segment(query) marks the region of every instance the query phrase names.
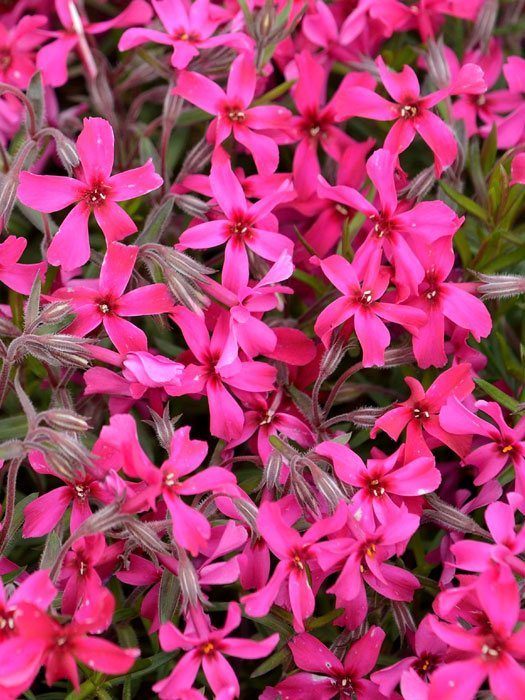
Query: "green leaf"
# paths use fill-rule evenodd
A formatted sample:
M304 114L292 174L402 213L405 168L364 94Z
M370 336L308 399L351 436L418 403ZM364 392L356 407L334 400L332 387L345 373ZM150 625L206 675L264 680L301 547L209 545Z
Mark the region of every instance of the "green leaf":
M174 201L171 197L159 206L153 209L146 220L142 231L137 238L136 243L139 245L150 242L159 242L170 219L174 206Z
M487 222L487 212L478 204L471 199L455 190L448 184L442 181L439 184L441 188L445 193L451 199L463 209L484 222Z
M515 412L519 410L519 402L485 380L478 378L473 379L477 385L488 395L503 406L509 409L510 411Z
M315 618L311 618L306 622L306 626L307 630L311 630L320 628L332 623L334 620L344 613L344 608L338 608L334 610L331 610L325 614L319 617Z
M44 570L52 568L58 557L62 544L61 538L59 536L55 528L47 536L44 545L39 568Z
M255 669L255 671L251 674L250 678L256 678L264 675L275 668L288 662L291 658L291 653L288 647L286 646L274 653Z
M38 70L32 77L28 86L26 94L33 107L35 113L37 130L41 129L44 125L45 111L45 101L44 86L41 73ZM26 125L28 121L26 117Z
M6 418L0 419L0 441L25 437L27 430L27 417L23 414L12 416Z
M494 165L497 153L497 129L495 121L489 135L485 140L484 140L480 156L482 169L484 174L487 175Z
M165 569L162 575L159 592L159 616L161 624L172 620L175 611L180 589L178 580L174 574L167 569Z

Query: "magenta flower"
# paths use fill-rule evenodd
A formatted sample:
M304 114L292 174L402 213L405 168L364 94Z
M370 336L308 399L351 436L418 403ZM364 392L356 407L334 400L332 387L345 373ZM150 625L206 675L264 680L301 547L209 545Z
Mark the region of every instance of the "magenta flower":
M433 673L428 700L443 698L443 689L447 689L448 700L472 700L483 682L488 678L490 689L497 698L515 698L525 693L525 670L522 665L525 658L525 636L522 629L514 632L520 613L520 599L518 587L511 573L503 567L495 570L490 577L479 579L476 587L481 607L487 618L487 624L467 629L460 624L449 624L431 617L431 625L434 633L454 650L454 658Z
M100 633L108 627L114 610L113 597L103 588L104 594L93 605L88 616L84 614L63 625L43 612L36 618L29 617L20 634L0 644L0 668L1 684L9 688L28 687L33 680L42 664L46 666L46 682L49 686L61 679L69 679L76 690L80 686L77 661L83 663L90 669L104 673L117 675L125 673L130 670L139 654L139 650L135 648L122 649L112 642L91 635Z
M464 539L452 545L451 550L454 556L457 567L468 571L485 572L495 565L499 567L507 567L521 576L525 576L525 563L521 556L525 550L525 528L521 528L519 532L515 532L515 511L522 506L522 499L516 494L508 494L509 504L498 501L489 504L485 512L485 521L495 544Z
M278 146L274 139L262 131L281 131L289 127L290 111L277 105L249 107L254 98L256 83L256 73L253 60L250 54L240 54L230 67L226 93L214 82L200 73L184 71L180 73L174 93L183 98L210 114L216 115L208 130L208 137L216 146L224 142L230 134L252 154L258 171L264 174L272 173L276 170L279 159Z
M125 354L130 352L147 350L147 339L145 333L125 318L130 317L166 313L173 310L174 305L166 285L159 283L136 288L126 293L124 291L131 277L139 248L135 246L128 246L115 242L109 245L100 270L100 278L87 287L80 284L71 285L56 292L55 297L69 300L77 316L67 329L70 334L82 336L86 335L102 324L111 340L120 353Z
M384 142L385 148L395 154L405 151L418 133L431 149L434 155L436 176L440 176L442 172L454 162L457 152L457 144L453 133L448 125L430 109L450 94L450 90L441 90L422 97L417 76L410 66L405 65L401 73L396 73L388 69L380 55L376 61L384 87L395 102L390 102L369 88L358 86L350 87L339 95L335 102L336 114L341 119L358 116L383 121L396 120ZM475 67L479 73L480 69Z
M249 278L249 268L248 249L267 260L276 262L284 252L292 255L293 243L289 238L277 232L277 222L271 212L279 203L289 199L291 188L290 182L286 181L276 191L254 204L248 203L238 179L233 173L229 159L222 150L216 152L211 171L210 182L214 196L225 216L189 228L180 236L180 248L205 249L226 244L222 272L222 283L233 291L246 284Z
M493 478L497 477L510 460L516 471L517 482L521 493L524 486L525 450L525 418L521 419L514 429L508 426L503 416L501 408L496 402L477 401L474 407L490 417L496 425L487 421L470 411L456 398L451 398L441 410L439 420L442 427L449 432L462 435L479 435L489 439L464 457L464 463L474 465L479 471L474 481L476 485L483 484Z
M372 204L359 192L351 187L341 186L330 187L322 177L319 181L318 192L319 196L328 198L339 203L343 206L364 213L372 224L368 237L358 246L353 262L358 275L363 277L370 260L376 259L375 253L376 249L383 251L387 259L394 267L393 280L398 290L401 301L416 293L424 277L424 269L415 252L413 242L414 238L422 239L430 245L438 238L445 236L452 238L463 222L450 207L439 201L420 202L408 210L408 203L399 203L396 191L394 175L397 156L384 149L377 149L367 161L366 170L379 195L379 203L377 207Z
M365 582L381 595L392 600L403 601L411 601L415 590L420 586L416 577L410 572L385 562L395 554L400 554L419 525L419 517L408 512L406 506L401 506L392 519L376 527L368 528L361 526L358 513L348 518L348 536L336 537L314 546L314 553L321 568L326 572L340 571L335 583L327 592L335 594L340 601L355 601L366 610L367 605L366 601Z
M225 387L229 386L233 391L263 392L272 390L276 375L275 367L258 361L242 362L237 358L237 346L229 331L228 320L223 314L217 322L211 336L203 320L195 314L182 307L178 307L172 315L173 320L179 325L194 358L186 367L180 387L166 387L169 395L179 395L203 392L207 396L210 414L210 429L213 434L228 441L237 439L241 433L244 425L244 418L242 409Z
M0 579L0 643L24 633L24 629L38 623L42 613L46 611L56 596L57 590L50 580L48 571L40 570L30 575L10 594Z
M8 236L4 241L0 243L0 281L8 287L21 294L28 295L30 292L36 275L43 281L47 266L45 262L29 264L19 263L18 261L26 248L28 242L24 237Z
M345 445L336 442L326 441L318 444L315 449L316 453L329 458L333 461L334 471L340 480L358 489L352 498L354 509L354 516L366 527L373 528L375 522L383 523L395 519L400 504L410 505L410 497L421 496L436 490L441 482L441 475L432 456L423 456L398 466L399 451L384 459L369 459L366 465L357 454Z
M248 614L253 617L261 617L267 614L283 586L288 581L287 598L293 614L294 629L304 632L304 621L314 613L315 598L309 576L311 569L317 562L312 546L322 538L342 528L347 520L347 506L342 502L335 513L331 516L315 522L303 536L285 521L279 502L266 502L261 505L257 518L257 529L279 561L275 570L270 579L263 588L245 596L241 599Z
M352 139L340 128L335 125L345 119L336 115L335 107L339 95L346 89L358 85L365 89L373 89L375 82L367 73L348 74L336 93L326 105L326 96L328 73L307 50L295 56L298 72L298 80L293 90L293 97L300 115L292 117L291 124L295 137L299 142L295 150L293 162L294 184L300 198L307 199L314 194L320 169L318 154L319 146L338 163L343 153L352 143Z
M59 265L65 270L73 270L87 262L90 256L88 225L89 216L93 213L108 243L120 240L138 230L130 216L116 203L146 194L160 187L163 178L156 174L151 160L137 168L112 176L114 153L114 134L109 122L100 118L84 119L84 126L76 144L81 165L77 168L76 177L38 175L25 171L20 174L18 197L23 204L45 213L57 211L77 202L61 224L48 249L48 261L53 265Z
M349 319L353 319L355 332L363 351L363 366L367 367L384 364L384 351L390 345L391 336L383 320L401 325L414 334L425 323L425 317L419 310L407 304L385 302L380 300L385 293L389 282L389 274L379 266L378 253L370 262L361 283L353 265L340 255L333 255L320 262L325 275L343 295L337 299L321 312L315 324L315 331L325 345L328 345L331 332Z
M151 19L152 13L150 5L143 0L131 0L126 8L120 13L108 20L94 23L89 22L79 10L77 3L66 0L56 0L55 5L58 16L65 29L46 33L54 40L39 50L37 58L37 67L42 72L46 84L56 87L60 87L66 83L68 78L67 64L69 53L76 48L91 79L97 75L97 65L90 48L88 37L97 35L118 28L126 27L133 24L147 23Z
M94 475L86 474L73 480L54 472L40 453L30 453L29 458L32 468L40 474L51 474L63 481L66 485L52 489L30 502L24 509L24 516L23 533L24 537L38 537L48 534L58 523L71 504L70 530L74 531L92 512L90 500L106 503L111 500L111 496Z
M47 18L42 15L32 15L26 14L12 27L8 28L4 23L0 23L0 81L13 85L22 89L26 89L32 76L36 69L35 63L37 47L43 42L44 36L41 29L47 22Z
M311 697L327 700L334 697L342 698L354 697L360 700L380 700L384 697L375 684L365 678L375 667L381 647L386 635L382 629L373 625L360 639L351 645L342 661L320 641L310 634L303 633L293 638L289 644L295 664L302 671L290 676L276 686L275 690L280 694L276 697L290 698L288 700L301 700Z
M517 155L513 158L511 167L512 185L517 183L525 185L525 152Z
M225 20L211 16L209 0L196 0L189 7L180 0L152 0L152 4L159 19L166 31L162 32L155 29L133 28L126 30L119 41L119 50L125 51L148 42L172 46L171 66L180 70L186 68L192 59L198 56L200 49L208 49L221 46L227 46L241 50L250 50L253 43L248 36L238 31L231 33L223 33L212 37L218 26ZM150 18L145 18L141 23L146 23Z
M407 656L397 663L375 672L371 676L371 680L378 685L383 697L392 697L398 683L403 682L403 678L408 671L412 669L425 679L429 678L435 669L441 665L449 646L444 642L432 631L431 616L427 614L420 624L411 641L415 654L411 656Z
M168 700L175 697L181 697L180 692L191 688L201 666L212 690L216 697L233 698L239 696L240 690L236 675L224 655L245 659L255 659L265 657L273 651L279 639L279 634L274 634L260 641L241 638L229 637L230 632L240 625L241 619L241 612L238 604L230 602L225 623L222 629L213 629L202 611L194 610L194 618L198 624L187 627L183 634L170 622L163 625L160 630L160 642L163 650L170 651L181 649L186 652L180 659L168 677L158 682L153 686L153 690L159 694L161 700Z
M489 313L482 301L474 296L475 284L447 281L454 265L454 253L450 238L444 237L430 244L419 241L414 241L415 251L425 271L425 276L419 290L419 296L411 302L426 313L426 322L413 339L413 348L419 367L426 368L433 365L439 367L447 363L447 359L444 349L445 319L455 326L469 331L477 341L488 336L492 328L492 321Z
M439 421L439 412L450 397L454 396L461 400L473 392L474 385L471 375L471 367L467 364L461 364L450 368L441 374L426 391L418 380L412 377L406 377L405 381L411 392L411 397L380 417L375 424L370 436L375 437L381 429L394 440L398 440L403 429L407 429L405 458L409 461L431 453L424 435L425 433L461 456L467 454L471 441L468 436L456 435L442 428Z

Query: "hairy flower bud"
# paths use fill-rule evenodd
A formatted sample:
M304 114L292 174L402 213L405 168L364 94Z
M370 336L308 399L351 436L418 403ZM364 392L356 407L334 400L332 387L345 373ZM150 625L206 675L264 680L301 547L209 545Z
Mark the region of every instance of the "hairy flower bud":
M64 409L49 409L49 410L39 414L39 419L45 421L49 427L58 430L64 430L74 432L84 432L89 429L89 425L84 417L72 411Z
M481 283L478 287L478 291L484 299L505 298L519 295L525 293L525 276L519 275L491 275L479 273L475 273Z

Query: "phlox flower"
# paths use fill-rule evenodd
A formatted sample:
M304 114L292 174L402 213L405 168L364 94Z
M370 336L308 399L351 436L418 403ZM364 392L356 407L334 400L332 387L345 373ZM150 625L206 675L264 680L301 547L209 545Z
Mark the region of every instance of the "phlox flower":
M194 617L198 624L189 625L183 634L170 622L162 625L159 636L161 646L166 652L181 649L186 652L180 659L168 677L158 682L153 686L153 690L158 693L161 700L167 700L179 696L180 691L191 688L201 665L208 682L216 697L234 698L239 696L240 690L236 675L224 655L244 659L255 659L267 656L273 651L279 639L279 634L274 634L260 641L232 637L228 635L241 623L241 612L238 604L230 602L224 626L219 629L213 629L202 612L195 611Z
M406 303L392 303L381 300L387 289L390 279L388 272L379 265L379 250L370 261L361 281L355 267L340 255L333 255L320 262L323 272L342 295L322 311L315 323L315 331L325 345L328 345L331 333L335 328L352 318L356 335L363 350L363 366L367 367L384 364L384 350L389 346L391 338L384 321L396 323L404 327L411 333L416 334L426 320L422 312Z
M486 420L469 410L457 398L451 397L441 410L439 420L441 426L449 432L461 435L480 435L488 440L465 456L464 463L474 465L479 471L473 483L477 485L483 484L491 479L497 477L510 461L515 467L518 491L523 492L524 487L525 449L525 418L522 418L514 428L509 427L504 418L501 408L497 403L480 400L475 403L475 408L490 417L493 423Z
M434 92L422 97L417 76L410 66L405 65L400 73L393 72L387 68L380 55L376 61L382 82L389 94L395 102L390 102L369 88L358 86L352 86L340 94L335 102L336 115L341 119L356 116L385 121L396 120L385 140L384 147L393 153L398 154L406 150L418 133L431 149L434 155L435 169L437 177L453 163L457 154L457 145L455 137L449 126L430 109L450 94L450 90L445 89ZM468 82L468 89L481 93L487 89L481 77L483 71L477 66L468 63L467 72L472 73L473 88Z
M248 36L239 31L230 33L222 33L216 36L212 36L224 20L216 16L212 16L211 7L209 0L196 0L190 4L180 0L152 0L152 4L165 32L154 29L147 29L142 27L129 29L124 32L119 42L119 50L125 51L148 42L165 45L172 47L171 64L174 68L183 69L187 67L191 60L199 55L199 50L223 46L227 46L241 50L251 50L252 43ZM147 22L149 17L142 21Z
M505 568L494 569L490 577L481 577L475 588L483 612L488 624L467 629L460 624L450 624L431 617L431 626L434 633L454 650L454 655L449 662L437 669L432 676L429 692L429 700L441 700L444 696L449 700L472 700L483 682L488 678L490 689L497 698L515 698L525 693L525 670L522 665L525 658L525 634L523 628L514 632L520 614L520 600L518 587L511 573Z
M343 698L351 696L361 700L380 700L384 697L375 684L365 678L376 665L381 646L385 638L385 632L377 626L372 626L362 637L350 646L342 661L314 636L308 633L303 633L294 637L289 644L295 664L301 671L290 676L276 686L277 695L263 694L262 698L268 700L272 697L283 697L292 700L302 700L309 697L315 697L321 700L328 700L334 697Z
M36 48L43 42L44 38L41 28L47 24L47 18L42 15L29 15L23 16L13 27L8 27L0 21L0 81L4 82L22 89L26 89L35 71Z
M203 320L195 314L182 307L178 307L172 315L173 320L179 325L193 356L185 368L180 387L170 387L166 389L170 395L194 394L203 393L207 396L210 415L210 429L211 433L228 441L237 439L241 433L244 425L244 417L242 408L225 387L243 392L265 392L273 389L277 369L267 364L256 360L247 362L239 360L237 346L229 330L228 318L223 315L219 317L212 332L211 336Z
M65 84L68 78L67 63L70 52L76 48L89 74L93 79L97 73L97 66L91 51L87 37L135 24L145 23L150 20L152 13L150 5L143 0L132 0L123 11L110 19L99 22L90 22L78 8L77 3L70 0L55 0L54 5L60 21L64 29L46 32L52 41L40 49L37 58L37 67L42 72L46 84L55 87L59 87Z
M356 453L345 445L330 441L324 441L315 446L315 452L332 460L335 472L339 479L357 489L352 499L355 517L359 516L365 527L374 527L375 522L384 523L395 518L399 506L402 502L409 506L411 498L435 491L441 482L441 475L432 456L422 456L399 466L399 451L384 459L369 459L366 465Z
M289 238L277 232L277 221L271 213L278 203L288 200L292 186L287 180L275 191L254 204L248 203L241 186L231 167L231 163L225 152L221 150L216 152L210 175L210 184L215 198L225 216L189 227L180 237L179 244L180 249L206 249L225 244L224 261L222 272L222 283L233 291L246 284L249 278L249 266L248 249L266 260L277 262L285 252L292 255L293 243Z
M412 377L406 377L405 381L411 392L410 398L378 418L370 435L374 438L380 430L385 432L394 440L398 440L402 431L406 428L405 459L409 461L424 455L432 456L425 437L425 433L461 456L467 454L471 441L469 436L457 435L449 432L442 428L439 421L439 412L451 396L462 399L471 394L474 388L474 383L471 376L471 367L467 364L461 364L450 368L441 374L426 391L418 380Z
M126 319L130 317L165 313L172 311L174 305L167 287L163 282L136 288L126 293L125 290L131 277L139 250L137 246L128 246L113 241L109 246L101 266L99 279L75 283L70 283L68 287L57 290L54 297L68 300L75 311L76 317L67 330L74 335L85 336L102 324L109 337L120 353L125 354L130 352L147 350L147 338L145 333Z
M230 66L226 92L214 82L200 73L185 71L180 72L174 92L178 95L210 114L216 115L207 131L209 140L217 146L224 142L230 134L252 154L258 171L263 174L272 173L276 170L279 159L278 145L272 137L263 132L281 131L289 126L290 112L283 107L275 105L250 107L255 95L256 75L252 54L240 54Z
M314 613L315 597L309 577L309 573L316 564L316 558L313 545L322 538L342 528L347 520L347 506L342 502L333 515L317 521L302 536L284 520L280 502L267 502L261 505L257 518L257 529L279 561L270 579L263 588L244 596L241 600L250 616L261 617L267 614L283 586L287 583L287 600L292 611L294 628L298 631L304 631L304 621Z
M58 211L76 202L75 206L64 219L50 245L46 256L51 265L59 265L66 271L73 270L88 261L90 253L88 221L92 212L108 243L120 240L137 231L137 227L131 218L117 203L138 197L157 189L162 183L162 178L156 174L151 159L140 167L112 176L114 156L114 136L112 127L106 120L99 118L84 119L84 125L76 144L81 165L76 170L76 178L51 175L39 175L24 171L20 174L18 197L23 204L44 213Z
M454 251L449 237L444 237L429 243L419 240L414 242L415 252L425 271L425 277L420 286L418 296L412 300L413 304L425 312L426 322L413 339L414 354L420 367L441 366L448 362L444 349L445 319L454 327L459 327L469 331L477 341L488 336L492 328L491 317L483 302L474 295L475 285L471 283L455 282L447 280L454 266Z
M338 185L331 188L323 178L319 178L318 195L337 202L344 207L364 213L371 223L371 228L366 238L357 248L353 263L358 275L363 276L371 258L375 259L374 253L376 249L383 251L387 259L394 267L393 281L398 289L400 300L404 300L411 294L416 294L424 276L424 270L414 250L413 242L414 238L424 239L429 244L441 237L454 235L463 222L445 203L438 201L419 202L410 208L408 204L398 202L394 178L397 156L384 149L378 149L368 159L366 169L368 175L379 195L379 202L376 207L354 188Z

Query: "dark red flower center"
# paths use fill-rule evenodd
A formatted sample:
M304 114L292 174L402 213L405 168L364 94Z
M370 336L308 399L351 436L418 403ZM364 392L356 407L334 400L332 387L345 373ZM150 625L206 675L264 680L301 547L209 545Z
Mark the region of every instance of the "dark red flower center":
M104 205L107 199L110 189L104 182L100 182L94 184L84 192L84 201L92 208L96 208Z
M385 489L382 485L380 480L376 478L373 479L368 482L368 489L372 496L377 497L381 497L385 494Z
M200 41L200 37L197 33L193 32L188 32L183 29L179 29L173 33L173 39L179 41L185 41L189 43L195 43Z
M413 119L418 116L419 111L417 106L412 104L404 104L399 107L399 114L401 118L407 120Z

